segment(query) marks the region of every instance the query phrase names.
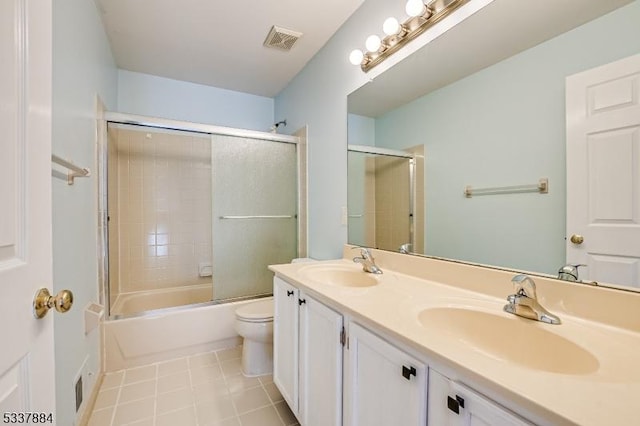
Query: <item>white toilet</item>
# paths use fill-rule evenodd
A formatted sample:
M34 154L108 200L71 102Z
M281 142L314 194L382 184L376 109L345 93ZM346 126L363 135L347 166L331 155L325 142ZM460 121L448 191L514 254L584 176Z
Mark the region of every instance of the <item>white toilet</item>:
M273 370L273 319L274 311L273 298L262 300L245 304L238 308L235 313L236 314L235 329L238 334L243 337L242 362L242 371L245 376L256 376L270 374Z

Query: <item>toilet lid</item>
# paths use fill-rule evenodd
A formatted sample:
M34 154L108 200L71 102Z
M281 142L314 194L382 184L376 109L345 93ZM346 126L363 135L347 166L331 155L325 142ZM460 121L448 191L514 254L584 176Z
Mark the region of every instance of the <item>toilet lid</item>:
M250 320L269 320L273 318L274 312L273 299L266 300L248 303L242 306L236 310L236 316L243 319Z

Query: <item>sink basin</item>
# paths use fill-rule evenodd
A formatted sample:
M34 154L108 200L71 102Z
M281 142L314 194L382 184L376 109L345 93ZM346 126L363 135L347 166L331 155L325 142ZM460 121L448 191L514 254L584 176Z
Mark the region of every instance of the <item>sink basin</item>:
M482 353L493 358L520 365L531 369L563 374L580 375L589 374L598 370L599 362L590 352L569 340L548 330L559 325L550 325L514 316L511 318L504 315L463 308L446 307L423 310L417 317L424 328L437 333L443 333L458 340L471 350Z
M364 272L358 264L353 266L349 265L315 265L306 267L300 270L300 274L306 278L315 281L334 286L351 287L368 287L377 285L379 282L375 275Z

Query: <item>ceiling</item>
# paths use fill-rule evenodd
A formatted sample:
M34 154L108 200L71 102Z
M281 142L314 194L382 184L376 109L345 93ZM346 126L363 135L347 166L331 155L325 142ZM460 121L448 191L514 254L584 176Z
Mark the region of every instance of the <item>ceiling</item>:
M269 0L249 1L191 0L95 0L99 9L117 66L122 69L269 97L277 95L305 65L365 0ZM263 43L273 25L304 33L289 51L265 47Z
M552 38L631 2L632 0L495 0L377 77L353 93L349 95L349 112L370 117L377 117L406 103Z

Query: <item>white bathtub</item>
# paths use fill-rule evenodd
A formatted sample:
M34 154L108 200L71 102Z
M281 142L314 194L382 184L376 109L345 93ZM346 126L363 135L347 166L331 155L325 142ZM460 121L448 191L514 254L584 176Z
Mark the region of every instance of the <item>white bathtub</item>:
M211 283L203 284L154 290L123 293L118 295L111 309L110 315L128 315L160 309L206 302L212 300L213 292L213 287Z
M234 329L235 317L235 310L240 306L253 300L194 307L186 307L153 313L138 317L105 321L103 325L105 373L119 370L223 348L236 346L242 342Z

